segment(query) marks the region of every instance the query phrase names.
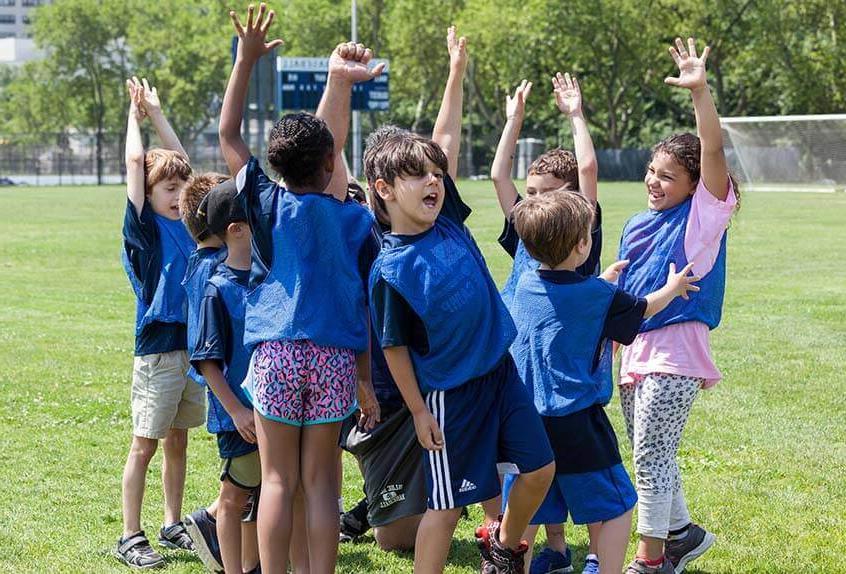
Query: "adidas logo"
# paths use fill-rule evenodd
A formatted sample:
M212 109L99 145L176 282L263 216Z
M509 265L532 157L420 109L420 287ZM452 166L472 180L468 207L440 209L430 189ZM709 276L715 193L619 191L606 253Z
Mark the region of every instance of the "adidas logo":
M475 484L471 482L466 479L464 479L459 489L459 493L463 493L471 491L476 489L477 488Z

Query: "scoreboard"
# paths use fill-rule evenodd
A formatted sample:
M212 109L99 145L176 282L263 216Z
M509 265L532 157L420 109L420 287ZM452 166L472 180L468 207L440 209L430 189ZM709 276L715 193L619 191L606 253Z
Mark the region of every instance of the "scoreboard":
M328 58L292 57L276 57L276 106L278 110L316 110L326 85L328 70ZM384 62L386 67L380 76L370 81L353 85L352 110L363 111L385 111L389 109L389 66L387 60L375 59L370 62L371 67Z

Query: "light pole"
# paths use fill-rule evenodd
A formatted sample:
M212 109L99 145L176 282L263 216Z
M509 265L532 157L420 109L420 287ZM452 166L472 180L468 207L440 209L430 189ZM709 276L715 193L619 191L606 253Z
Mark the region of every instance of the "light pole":
M352 165L351 165L353 177L358 178L360 175L361 151L361 120L359 111L353 109L352 114ZM358 43L357 22L357 0L351 0L351 39L353 43Z

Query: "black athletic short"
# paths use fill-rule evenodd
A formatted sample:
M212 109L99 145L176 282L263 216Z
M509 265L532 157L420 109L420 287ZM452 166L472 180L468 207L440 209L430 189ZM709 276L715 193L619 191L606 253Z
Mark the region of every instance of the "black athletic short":
M386 416L378 426L368 433L358 428L354 416L344 422L341 435L341 446L357 458L364 478L364 488L368 503L368 522L374 527L386 525L402 518L424 513L427 509L422 447L418 443L412 417L406 406Z

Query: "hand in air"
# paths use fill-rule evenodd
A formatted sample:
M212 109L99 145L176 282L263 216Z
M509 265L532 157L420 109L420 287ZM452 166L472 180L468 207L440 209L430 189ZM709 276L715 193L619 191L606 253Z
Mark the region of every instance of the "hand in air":
M680 272L676 273L676 267L674 263L669 263L669 273L666 285L671 288L674 295L680 296L685 300L689 299L688 292L696 292L701 291L699 287L693 284L702 278L691 274L692 272L693 262L686 265Z
M674 47L670 46L669 51L679 70L679 77L668 77L664 80L666 84L687 89L693 91L706 86L706 61L710 51L708 45L703 49L701 57L697 56L696 46L694 38L688 38L688 47L686 51L681 38L676 38Z
M467 42L464 36L456 38L456 30L455 26L449 26L447 33L447 43L450 59L450 69L462 74L465 72L468 60L466 46Z
M134 77L126 80L126 84L130 98L130 113L139 123L146 115L143 103L143 85L139 83L137 77Z
M516 89L513 97L506 94L506 115L507 119L514 119L522 121L525 111L525 103L532 89L532 83L524 79Z
M611 283L616 283L623 269L629 264L629 260L619 260L608 267L601 273L599 277Z
M380 75L386 66L382 62L369 70L368 65L373 57L372 51L360 43L348 42L339 44L331 54L329 62L329 75L338 78L342 78L352 83L366 82Z
M579 85L576 77L566 73L563 75L559 72L552 79L553 86L556 105L563 114L569 117L578 116L582 110L582 98Z
M428 450L433 451L441 450L444 445L443 435L441 430L431 413L427 410L424 410L413 417L413 420L418 440L423 447Z
M257 16L255 14L255 7L251 4L248 8L246 26L242 25L235 11L230 11L229 15L239 39L238 46L238 55L247 61L255 61L275 48L284 44L283 40L275 39L266 43L267 32L275 17L275 12L271 9L268 13L266 3L260 3Z

